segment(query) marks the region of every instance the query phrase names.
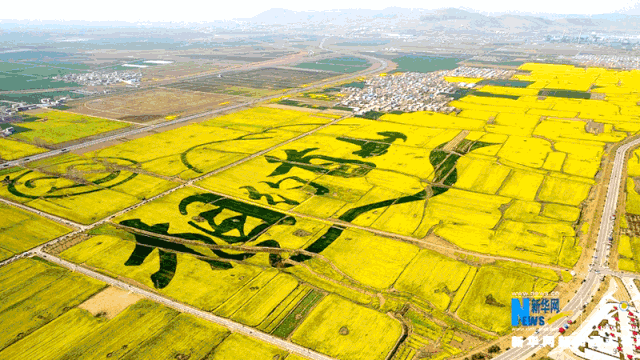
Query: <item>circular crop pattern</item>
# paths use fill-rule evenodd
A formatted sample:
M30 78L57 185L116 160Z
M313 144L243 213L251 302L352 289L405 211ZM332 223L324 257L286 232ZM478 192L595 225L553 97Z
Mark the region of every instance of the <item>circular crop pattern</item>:
M79 160L62 164L63 170L59 165L54 173L63 173L59 176L46 174L29 170L19 173L13 177L4 180L10 193L18 197L34 199L43 198L53 199L81 195L100 191L123 184L135 178L138 174L120 170L117 166L128 166L138 163L129 159L117 158L95 158L91 160ZM113 165L109 166L106 162Z

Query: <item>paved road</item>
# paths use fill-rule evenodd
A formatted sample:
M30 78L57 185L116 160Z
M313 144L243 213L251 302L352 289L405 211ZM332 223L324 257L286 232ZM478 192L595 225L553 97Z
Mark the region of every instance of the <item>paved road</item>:
M606 263L610 252L606 249L609 235L613 233L614 223L611 218L616 212L622 175L624 169L626 153L633 147L640 145L640 138L619 147L616 153L609 183L600 225L596 246L595 256L598 256L593 262L593 270L589 271L585 281L571 300L561 311L563 312L570 311L574 311L573 320L582 310L582 306L591 299L597 290L600 283L600 277L607 274L613 274L618 273L608 270ZM497 360L507 360L524 359L529 357L542 347L538 346L527 346L525 341L525 346L521 348L513 348L503 353L495 358ZM549 324L541 328L538 337L549 336L555 336L559 334L558 329L561 324L568 319L564 317L553 324Z
M18 90L4 91L0 91L0 95L13 94L28 94L35 93L56 92L67 91L78 90L82 88L80 87L62 87L61 88L57 88L35 89Z
M331 79L303 88L292 89L286 92L257 99L238 104L180 118L170 121L133 129L97 139L80 143L63 148L10 161L0 164L0 169L6 168L28 162L38 160L68 152L92 146L98 144L128 137L157 129L182 123L202 117L207 117L232 110L252 105L287 95L292 95L297 93L306 91L339 81L347 80L377 72L386 68L388 64L386 60L373 57L366 55L361 56L381 65L379 68L371 67L365 71L349 75L335 79Z
M233 331L240 333L277 346L290 352L315 360L332 360L332 358L295 344L227 319L214 315L210 313L166 298L157 294L131 285L69 262L38 250L33 252L32 255L37 256L71 270L77 272L104 282L112 286L121 288L182 312L190 314L208 321L216 323L228 328Z
M4 203L11 206L17 207L23 210L30 212L36 213L49 219L65 225L75 229L85 230L86 226L80 224L60 217L43 212L24 205L19 203L6 200L7 199L0 198L0 202Z

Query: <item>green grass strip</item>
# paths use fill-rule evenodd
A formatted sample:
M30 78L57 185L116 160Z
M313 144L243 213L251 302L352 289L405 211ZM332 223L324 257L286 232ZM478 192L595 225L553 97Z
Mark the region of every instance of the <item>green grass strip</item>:
M292 312L287 315L279 326L273 331L273 335L286 339L306 316L310 309L323 298L323 293L316 290L314 290L305 297Z

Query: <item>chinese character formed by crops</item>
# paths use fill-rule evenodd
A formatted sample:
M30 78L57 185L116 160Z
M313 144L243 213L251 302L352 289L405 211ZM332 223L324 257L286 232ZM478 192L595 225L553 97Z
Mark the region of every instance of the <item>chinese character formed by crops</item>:
M347 178L356 177L361 177L366 175L377 166L373 163L355 159L347 159L321 155L308 154L319 148L309 148L299 151L291 149L285 150L286 159L282 159L272 156L266 156L268 163L282 163L268 177L282 175L288 173L292 168L297 167L318 174L327 174L334 176ZM380 140L363 139L343 137L338 137L337 140L359 145L361 149L352 153L362 158L378 156L385 154L393 142L398 139L407 140L404 134L396 132L379 132L384 138Z
M398 205L411 202L424 200L429 196L433 197L441 194L447 191L457 180L457 170L455 166L459 158L470 151L494 144L477 141L470 141L465 139L460 142L453 151L444 150L446 144L441 144L431 151L429 160L435 171L435 175L431 185L427 188L415 194L386 200L357 207L351 209L342 214L338 219L349 223L355 220L359 216L369 211L394 205ZM305 249L306 252L315 253L319 253L325 249L341 235L345 228L338 225L334 225L321 237ZM300 253L289 258L294 261L301 262L311 259L310 255ZM360 156L365 155L360 152Z
M231 253L224 251L216 239L222 241L228 245L236 245L237 250L245 249L242 245L256 237L274 225L283 226L290 226L296 223L295 219L279 212L244 203L213 194L200 194L184 198L179 205L179 210L182 215L190 215L189 210L195 204L199 203L211 205L216 208L200 212L187 221L189 225L207 235L199 233L169 233L169 224L163 224L147 225L138 219L122 220L119 225L132 229L136 240L136 246L125 265L130 266L140 266L154 249L158 248L160 259L160 269L150 276L156 288L165 288L174 277L177 266L177 252L194 255L210 265L212 269L227 269L232 267L231 263L211 259L206 255L193 250L178 240L197 241L209 245L213 254L222 259L240 261L256 256L257 251ZM270 252L269 259L272 266L277 266L282 259L277 251L279 244L273 240L268 240L255 244L257 248L273 248L274 252ZM240 215L225 218L221 220L216 219L226 210ZM254 225L248 233L244 231L250 221Z
M243 261L261 252L268 252L271 266L289 267L312 258L313 254L320 253L341 236L345 228L338 225L331 226L324 234L304 249L298 250L280 249L280 244L274 240L267 240L250 247L243 245L275 226L291 226L296 224L296 219L280 212L213 194L200 194L187 197L179 203L180 215L191 216L187 223L198 233L169 233L169 224L146 225L138 219L126 220L120 223L135 234L137 246L125 264L131 266L140 265L155 248L159 248L160 270L151 276L155 286L161 288L167 286L173 277L178 266L175 251L195 255L215 269L227 269L233 266L229 261ZM436 173L430 185L417 193L355 207L343 213L338 219L344 222L352 222L359 216L372 210L426 199L446 192L457 180L456 164L458 159L469 152L493 144L477 141L462 140L453 150L445 150L445 143L430 151L429 161ZM357 159L347 159L311 154L316 148L301 150L285 150L286 159L280 159L270 156L266 157L268 162L280 164L267 177L285 175L294 167L317 174L346 178L363 176L377 166L373 163ZM359 146L352 154L361 158L381 156L386 153L393 142L399 139L406 140L406 135L395 132L381 132L382 140L343 138L339 140ZM292 180L313 188L316 195L322 196L328 192L328 188L298 176L289 176L276 181L262 181L273 189L277 189L284 180ZM282 203L296 206L297 202L280 195L262 194L250 186L243 186L249 193L249 198L255 200L265 198L270 205ZM188 247L189 242L183 243L175 239L182 239L201 242L207 245L219 260L215 260ZM196 203L206 204L214 208L194 214L189 210L197 208ZM281 256L284 251L293 253L286 260ZM225 211L232 211L233 216L224 216Z

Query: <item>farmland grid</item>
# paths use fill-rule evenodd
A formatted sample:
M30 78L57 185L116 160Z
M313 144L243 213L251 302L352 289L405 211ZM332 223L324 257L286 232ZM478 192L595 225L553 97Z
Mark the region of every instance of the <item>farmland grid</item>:
M233 163L220 168L212 172L190 180L170 190L161 193L149 199L127 208L87 227L82 228L71 234L77 234L88 228L93 228L127 212L170 193L182 188L189 187L205 191L209 193L216 194L216 192L209 189L194 184L196 182L228 170L266 154L271 151L280 148L284 145L292 143L299 140L306 139L318 130L322 130L345 118L340 118L293 138L278 144L267 149L253 154ZM598 251L604 251L600 238L607 236L604 232L608 229L605 215L615 211L615 201L614 197L617 198L620 181L619 172L622 172L622 167L624 164L624 155L632 146L640 143L640 140L636 140L623 146L618 150L612 171L612 175L610 182L609 192L606 199L605 210L603 214L598 242ZM354 224L337 219L330 219L331 224L363 230L381 235L385 237L398 239L403 237L391 232L387 232L375 229L368 226L363 226ZM23 256L37 254L38 256L45 255L42 251L45 246L39 246L30 252L24 253L1 263L0 266ZM310 219L327 221L327 219L316 217L293 211L278 209L280 211L302 219L306 217ZM225 196L241 202L252 203L240 197L222 193L218 193ZM589 292L590 288L583 291L587 284L592 287L596 282L589 279L580 291L584 294ZM525 262L521 260L515 260L509 257L498 257L489 255L490 258L508 260L512 262ZM459 249L455 251L475 256L484 255L475 252L471 252ZM603 259L606 256L601 256L598 261L604 272L609 272L603 265ZM580 303L575 296L569 305L575 306ZM525 353L518 353L515 349L510 353L519 356ZM415 242L415 238L406 235L406 240L411 239ZM46 244L50 245L56 243L60 238ZM40 212L42 216L49 217L45 212ZM557 267L553 270L559 270L564 269L563 267ZM269 206L259 203L262 207L269 208ZM33 212L37 211L28 207L24 207ZM622 276L629 276L629 274L625 274ZM66 235L66 238L73 235ZM525 351L530 351L533 349L528 349ZM622 156L622 160L618 159ZM274 210L278 208L272 207Z

